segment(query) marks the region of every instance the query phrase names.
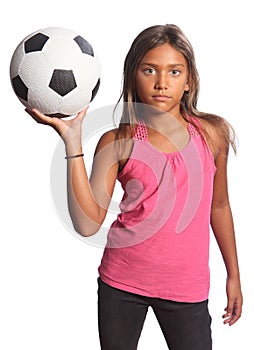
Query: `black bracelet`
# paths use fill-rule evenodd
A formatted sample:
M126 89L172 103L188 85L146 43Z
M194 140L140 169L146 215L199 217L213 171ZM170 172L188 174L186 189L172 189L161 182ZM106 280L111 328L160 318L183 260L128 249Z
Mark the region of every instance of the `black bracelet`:
M65 159L71 159L75 158L82 157L84 156L83 152L82 154L79 154L71 156L66 156Z

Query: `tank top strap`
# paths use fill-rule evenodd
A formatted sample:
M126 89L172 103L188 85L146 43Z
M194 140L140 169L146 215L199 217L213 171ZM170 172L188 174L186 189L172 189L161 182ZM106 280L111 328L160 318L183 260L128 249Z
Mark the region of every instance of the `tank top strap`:
M143 120L139 120L137 126L136 131L133 137L133 140L136 141L148 141L148 133L146 125L144 121ZM190 135L195 137L200 136L200 134L199 130L202 130L201 124L199 120L196 117L194 120L193 116L191 119L190 117L188 118L192 120L190 121L189 119L188 126L188 130Z
M202 130L201 124L199 120L198 119L198 118L189 117L188 128L189 134L192 136L200 136L200 134L199 130ZM190 120L191 118L191 122Z
M136 131L134 137L133 135L133 140L136 141L148 141L148 135L147 128L144 121L143 120L139 120L138 122Z

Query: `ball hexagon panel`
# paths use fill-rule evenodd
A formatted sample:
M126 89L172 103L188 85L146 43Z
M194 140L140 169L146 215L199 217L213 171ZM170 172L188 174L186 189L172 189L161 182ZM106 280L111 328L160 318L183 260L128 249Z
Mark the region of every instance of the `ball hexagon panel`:
M62 109L61 110L62 97L59 95L55 93L52 94L52 90L50 88L46 89L43 89L38 86L32 90L28 90L28 97L29 103L28 108L31 105L35 108L41 111L43 110L43 113L47 115L55 114L60 113L58 114L68 115L68 113L64 113Z
M29 89L33 89L37 87L37 86L46 87L48 86L52 75L54 70L48 63L47 57L41 52L33 52L25 55L19 67L18 74Z
M43 52L48 61L48 64L52 66L52 68L67 69L65 70L72 69L76 62L80 60L81 57L86 56L92 58L91 56L82 54L80 49L73 39L67 40L61 37L54 37L49 40L44 47Z
M49 28L45 28L38 31L37 32L43 33L51 38L55 38L59 37L66 38L66 40L70 40L74 38L74 37L78 35L76 32L70 29L65 28L61 27L47 27Z
M84 54L81 54L75 63L76 63L75 67L73 67L73 70L77 84L81 89L85 89L87 86L91 86L91 91L95 86L100 76L100 65L99 65L97 60L95 60L92 56Z
M24 44L22 43L19 45L18 45L14 52L11 60L10 69L10 77L11 79L18 75L20 70L20 66L25 56L24 48Z

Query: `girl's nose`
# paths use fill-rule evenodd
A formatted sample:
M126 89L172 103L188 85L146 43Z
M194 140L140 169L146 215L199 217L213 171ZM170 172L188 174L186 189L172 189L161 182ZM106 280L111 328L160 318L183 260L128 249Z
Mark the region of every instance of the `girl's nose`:
M168 77L169 79L168 75L167 75L163 73L162 73L157 76L157 79L155 83L155 89L157 90L161 90L168 89L169 84Z

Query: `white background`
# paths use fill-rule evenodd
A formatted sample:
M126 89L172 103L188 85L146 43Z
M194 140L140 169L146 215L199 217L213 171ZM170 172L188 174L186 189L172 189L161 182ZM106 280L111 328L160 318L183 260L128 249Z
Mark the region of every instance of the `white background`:
M226 305L225 280L225 270L219 251L212 237L211 244L211 277L210 312L213 318L214 349L251 349L254 302L252 238L253 234L253 138L253 64L254 60L253 39L254 30L251 1L243 0L183 1L97 1L36 1L24 0L7 2L1 12L1 53L0 57L1 101L0 139L1 145L1 173L0 294L0 348L4 350L26 349L31 350L59 349L64 350L99 349L97 322L97 270L103 250L75 237L62 223L55 210L51 196L50 175L52 157L59 140L53 130L37 124L24 112L24 108L13 93L9 79L9 65L12 54L17 45L25 36L38 29L53 26L61 26L75 30L88 39L98 52L102 66L102 77L100 90L90 109L94 109L113 104L118 100L121 85L123 60L134 37L146 27L155 24L173 23L179 25L193 44L201 80L201 90L199 102L199 109L221 115L230 121L236 130L239 141L238 156L231 154L229 161L229 185L232 210L234 215L244 298L244 307L242 319L232 328L223 325L221 316ZM153 314L149 312L140 341L139 350L155 349L163 350L167 347Z

